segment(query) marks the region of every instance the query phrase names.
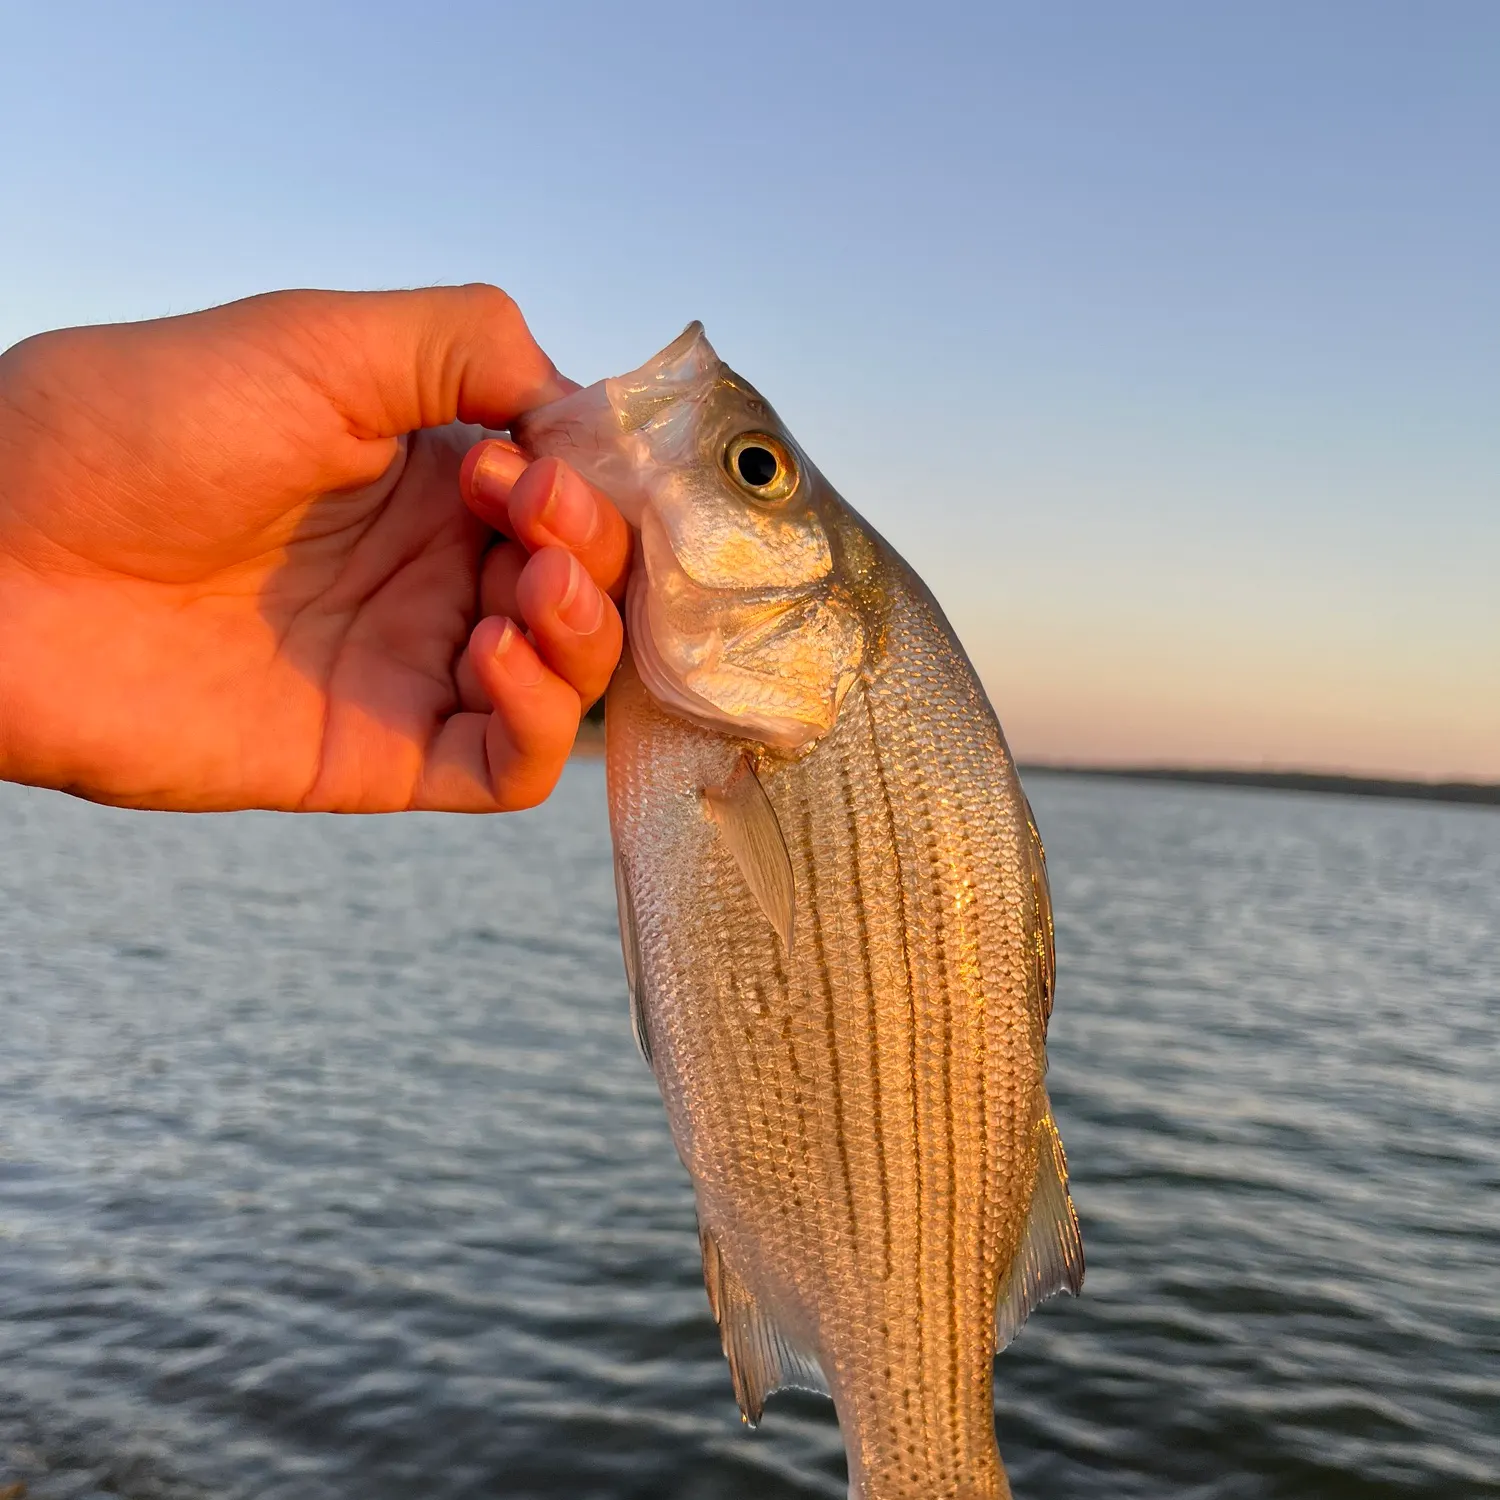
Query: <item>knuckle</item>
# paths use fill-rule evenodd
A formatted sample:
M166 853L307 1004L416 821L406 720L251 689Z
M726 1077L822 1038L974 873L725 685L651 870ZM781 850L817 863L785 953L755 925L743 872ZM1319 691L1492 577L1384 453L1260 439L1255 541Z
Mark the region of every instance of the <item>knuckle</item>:
M502 810L515 812L528 810L541 804L550 793L552 785L542 787L533 782L513 783L505 789L498 798Z
M505 778L498 790L497 799L505 810L520 811L540 805L556 787L567 759L567 749L546 756L536 755L527 757L524 765L515 767L512 774Z
M516 302L508 293L490 283L477 282L466 285L459 290L468 304L468 310L478 321L520 321L520 311Z

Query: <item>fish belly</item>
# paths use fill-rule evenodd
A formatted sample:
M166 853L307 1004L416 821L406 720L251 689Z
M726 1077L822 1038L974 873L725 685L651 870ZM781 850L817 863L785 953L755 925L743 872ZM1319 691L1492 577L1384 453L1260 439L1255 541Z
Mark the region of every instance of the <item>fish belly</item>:
M819 1369L835 1402L848 1453L852 1494L867 1500L986 1500L1009 1494L995 1441L992 1385L997 1291L1019 1245L1037 1172L1045 1047L1027 854L1027 810L1001 734L967 662L921 598L893 600L881 660L848 694L833 732L802 758L757 762L790 855L796 891L791 953L752 894L701 798L733 777L748 747L667 715L649 698L627 660L610 691L607 716L610 820L631 910L642 1015L674 1139L694 1182L703 1237L764 1327ZM787 1358L780 1383L803 1383Z

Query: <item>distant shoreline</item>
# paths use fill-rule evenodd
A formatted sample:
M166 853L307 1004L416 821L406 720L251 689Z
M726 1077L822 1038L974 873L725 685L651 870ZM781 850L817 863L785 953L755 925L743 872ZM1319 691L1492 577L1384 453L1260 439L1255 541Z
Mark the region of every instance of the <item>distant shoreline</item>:
M1320 772L1235 770L1145 766L1111 767L1065 763L1021 762L1018 769L1024 774L1037 773L1248 788L1500 807L1500 783L1383 778ZM587 719L581 726L573 754L587 759L604 755L603 723Z
M1263 789L1490 806L1500 806L1500 783L1407 780L1314 772L1176 768L1172 767L1109 767L1035 762L1020 764L1021 773L1041 773Z

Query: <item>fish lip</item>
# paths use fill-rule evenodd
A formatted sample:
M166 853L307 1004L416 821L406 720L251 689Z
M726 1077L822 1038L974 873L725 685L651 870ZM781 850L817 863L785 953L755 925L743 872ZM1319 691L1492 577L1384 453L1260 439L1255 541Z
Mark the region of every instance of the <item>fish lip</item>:
M639 528L644 510L653 500L648 479L650 452L644 431L660 412L680 404L701 405L726 369L706 338L701 322L693 321L663 349L632 371L596 382L518 415L510 422L510 436L530 457L553 456L564 460L611 499L631 526Z
M679 335L654 356L643 363L636 373L649 366L666 364L677 358L700 340L707 346L704 324L701 320L693 319L687 324Z
M660 381L664 385L691 387L701 384L709 371L716 373L722 362L708 341L701 320L692 320L670 343L632 370L576 388L559 397L518 414L511 424L511 435L519 437L526 429L540 426L561 409L576 405L578 398L611 386L622 391L644 385L650 380ZM682 362L687 354L696 347L702 350L696 372L670 375L667 367Z

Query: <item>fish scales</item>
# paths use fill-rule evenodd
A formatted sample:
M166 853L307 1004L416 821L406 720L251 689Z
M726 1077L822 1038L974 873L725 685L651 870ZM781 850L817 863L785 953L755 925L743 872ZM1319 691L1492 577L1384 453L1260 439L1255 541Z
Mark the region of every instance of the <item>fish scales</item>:
M993 1431L997 1301L1013 1326L1039 1297L1081 1277L1081 1256L1043 1086L1051 920L1031 817L997 721L939 608L901 559L840 501L819 509L830 592L817 616L798 597L798 669L731 718L665 669L659 605L704 611L699 580L676 575L691 533L631 579L631 648L609 691L606 720L610 818L623 889L622 926L647 1045L679 1152L695 1186L709 1293L747 1420L776 1385L824 1383L835 1402L850 1461L851 1494L864 1500L989 1500L1009 1494ZM789 744L788 713L810 713L799 691L817 677L818 654L858 640L858 670L843 674L818 733ZM532 451L559 451L590 472L576 423L531 432ZM723 371L752 419L781 432L755 393ZM748 628L759 671L779 623L773 615ZM656 521L636 515L649 565ZM1041 1190L1054 1169L1061 1199ZM793 892L783 915L776 892Z

